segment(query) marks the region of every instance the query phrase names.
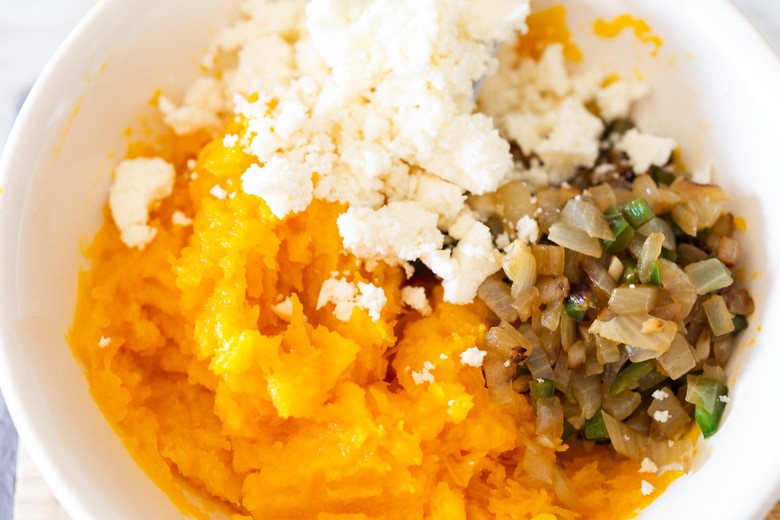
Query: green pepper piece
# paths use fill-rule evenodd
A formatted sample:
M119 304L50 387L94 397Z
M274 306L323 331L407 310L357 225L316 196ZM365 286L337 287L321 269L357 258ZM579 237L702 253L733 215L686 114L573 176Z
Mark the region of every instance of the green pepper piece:
M630 363L621 370L615 378L610 387L608 396L613 396L627 389L633 389L637 387L641 378L651 372L655 368L655 364L653 360L647 360L637 363Z
M650 273L649 280L650 284L657 285L655 286L660 286L661 284L660 265L657 259L654 263Z
M615 240L603 240L603 245L606 250L613 253L619 252L626 248L634 234L634 229L614 205L610 205L605 211L604 214L615 236Z
M622 214L634 230L639 228L654 218L655 214L644 197L640 197L631 201L624 206Z
M743 315L734 315L732 321L735 328L733 332L737 332L746 329L748 326L748 322L747 318Z
M591 440L605 440L609 439L609 435L607 431L601 410L598 410L591 418L585 421L583 428L583 432L586 439Z
M671 185L676 178L673 172L657 166L653 165L650 168L649 172L654 181L658 184L662 184L667 186Z
M704 438L711 437L718 429L726 403L726 399L721 399L727 397L728 393L727 388L722 385L718 385L721 390L718 394L713 411L710 413L703 407L696 405L694 411L694 417L702 432Z
M624 271L622 277L622 284L637 284L641 283L639 279L637 262L632 258L625 258L622 260L624 267Z
M555 388L554 381L550 379L532 379L529 383L530 394L532 402L535 408L538 399L546 397L553 397Z

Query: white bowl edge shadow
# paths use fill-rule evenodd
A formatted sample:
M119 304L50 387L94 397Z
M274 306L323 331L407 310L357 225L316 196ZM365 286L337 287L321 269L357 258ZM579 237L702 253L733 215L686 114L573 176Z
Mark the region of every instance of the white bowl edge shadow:
M72 319L78 271L85 267L82 249L99 226L112 166L121 158L126 141L121 132L149 108L148 101L157 88L176 92L194 72L196 61L213 31L227 19L225 6L211 5L188 10L186 0L166 2L113 0L97 6L56 55L32 91L9 138L0 168L0 238L8 247L0 265L0 325L0 384L22 439L61 503L76 518L175 518L181 515L131 460L90 397L86 381L64 338ZM641 515L646 519L690 516L713 519L762 518L780 496L780 445L773 436L780 426L780 412L771 414L769 386L780 363L780 349L766 348L780 333L770 318L779 311L777 271L780 234L771 235L772 193L779 195L780 160L772 153L780 139L780 65L776 54L727 0L646 1L586 0L567 7L576 41L585 49L586 63L599 62L628 74L637 67L653 86L653 95L639 108L639 123L649 131L674 136L680 142L686 163L695 168L712 159L716 179L734 196L735 212L749 222L744 237L747 278L756 297L757 311L729 369L732 399L721 431L700 447L707 460L689 475L677 481ZM614 42L593 38L588 24L595 18L612 16L627 11L647 20L664 42L657 57L649 59L647 47L629 38L617 53ZM94 95L121 89L126 96L120 99ZM685 19L686 31L672 27ZM148 53L132 57L139 46Z

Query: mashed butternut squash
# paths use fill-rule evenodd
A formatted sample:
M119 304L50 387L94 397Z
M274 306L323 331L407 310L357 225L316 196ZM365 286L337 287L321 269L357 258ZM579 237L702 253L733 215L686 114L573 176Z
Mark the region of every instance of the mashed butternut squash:
M238 147L228 147L218 138L201 150L191 179L179 174L173 194L152 216L160 234L143 252L125 247L113 222L107 222L88 251L94 267L81 276L78 306L70 338L75 354L84 364L95 399L136 460L183 510L198 518L214 508L247 518L553 518L621 519L644 505L676 475L639 473L639 465L598 446L546 447L534 442L535 416L524 396L513 410L499 409L488 397L481 369L461 362L460 355L470 347L480 346L487 327L486 311L477 303L459 306L441 301L441 291L426 278L413 278L410 283L428 287L434 310L428 317L404 307L399 292L406 279L401 267L377 266L370 273L341 247L336 222L342 206L315 200L304 212L280 221L258 200L239 191L223 199L205 196L215 184L234 186L249 159ZM318 289L334 272L351 281L370 282L383 289L388 301L377 321L357 306L346 323L335 318L330 305L317 309ZM567 504L557 497L551 480L536 478L525 469L530 457L558 459L576 499ZM177 211L192 215L191 227L173 224L172 215ZM202 510L186 501L192 492L208 505ZM642 494L643 479L656 488L649 497ZM289 313L273 311L289 297Z

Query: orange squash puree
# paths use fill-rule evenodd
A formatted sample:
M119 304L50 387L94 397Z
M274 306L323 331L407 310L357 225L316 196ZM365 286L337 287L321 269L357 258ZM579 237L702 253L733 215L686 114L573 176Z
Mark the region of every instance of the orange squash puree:
M596 20L593 25L594 34L606 38L614 38L624 30L628 29L633 31L636 38L643 43L649 43L653 45L654 49L651 55L655 56L663 43L662 39L654 33L646 21L635 18L630 14L624 14L617 16L613 21L608 21L601 19Z
M518 41L518 51L521 56L528 56L538 61L543 53L546 47L552 44L562 44L564 57L569 61L578 62L582 60L582 54L579 48L571 39L571 34L566 23L564 6L560 5L533 12L527 17L526 22L528 30Z
M527 397L519 395L515 409L499 409L488 397L481 369L460 363L461 352L481 343L489 322L480 303L463 306L442 303L439 289L425 279L435 310L427 318L403 307L399 291L406 280L401 268L381 265L369 272L342 248L335 220L344 207L316 200L305 211L280 222L259 199L236 189L251 158L217 138L201 150L192 177L181 167L173 193L151 217L160 232L144 251L127 249L109 218L87 251L93 267L81 275L77 307L69 339L75 355L83 364L94 398L134 459L186 514L202 519L214 509L245 518L458 519L615 519L629 517L660 493L677 474L638 473L639 465L600 446L542 447L534 443L535 416ZM378 322L357 307L347 323L334 318L331 304L317 310L318 289L334 274L383 287L388 299ZM577 503L563 504L550 487L522 470L530 445L541 458L558 461L578 496ZM172 225L170 215L177 210L193 217L192 227ZM289 296L293 315L283 318L272 307ZM235 196L219 200L207 194L216 183ZM434 382L415 383L414 374L427 366ZM640 493L643 479L656 488L649 497ZM242 123L231 122L225 132L237 131ZM187 497L194 495L203 507L192 506Z

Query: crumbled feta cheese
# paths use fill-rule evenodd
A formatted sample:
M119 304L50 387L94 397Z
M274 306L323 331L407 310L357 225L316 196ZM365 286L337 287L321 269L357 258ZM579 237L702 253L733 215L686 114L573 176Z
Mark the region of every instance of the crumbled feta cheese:
M661 423L666 423L669 419L671 416L669 411L667 410L656 410L653 414L653 418L657 421Z
M721 395L717 397L720 402L726 403L730 402L730 398L726 395Z
M641 485L641 492L644 496L648 496L653 493L654 489L655 489L653 485L649 482L644 480L642 480Z
M161 200L172 193L175 175L174 166L159 158L139 158L122 161L116 168L114 180L109 192L109 206L115 223L120 232L122 241L128 246L143 249L157 235L157 230L148 224L150 211L156 208Z
M228 195L228 193L223 187L218 184L215 184L210 191L210 194L216 198L220 200L224 200Z
M662 401L670 395L665 391L661 389L657 389L659 390L655 390L652 394L652 397L657 400Z
M475 346L467 349L461 353L460 358L461 363L468 366L477 367L481 367L483 363L484 358L488 352L481 350Z
M182 212L177 210L173 212L171 219L172 223L176 225L184 227L188 226L192 224L192 219L187 216Z
M624 151L628 156L633 169L638 174L645 174L651 165L662 166L667 163L676 145L676 141L671 138L657 136L639 132L636 128L632 128L616 143L616 147L620 150Z
M448 359L448 357L445 353L441 353L440 355L440 359L444 360Z
M431 372L436 366L430 361L425 361L423 364L422 370L418 371L412 371L411 375L415 384L420 385L426 382L431 383L435 382L435 378Z
M432 311L431 307L426 295L424 287L410 286L404 286L401 291L401 296L404 303L410 307L420 312L424 316L429 315Z
M538 241L540 236L538 224L536 220L526 215L519 219L516 224L516 229L517 239L526 244L533 244Z
M341 321L349 321L355 307L361 308L367 311L372 320L377 321L380 317L381 312L387 302L387 298L382 288L369 283L360 282L353 284L342 278L332 277L325 281L321 288L316 308L319 309L330 303L335 305L334 315Z
M239 136L236 134L226 134L223 138L222 142L224 147L229 148L231 148L235 146L239 139Z
M620 118L628 118L631 105L635 102L649 94L650 90L649 86L645 81L632 80L617 80L610 83L596 92L595 98L601 116L604 120L609 121Z
M641 462L641 466L639 470L640 473L644 472L651 473L656 473L658 470L658 466L649 458L645 457Z
M292 213L303 211L311 201L313 193L312 170L305 165L296 164L285 158L273 158L263 166L253 164L241 176L243 191L249 194L261 197L276 216L281 219Z
M98 342L98 346L102 348L104 348L110 344L111 343L111 339L112 338L108 337L101 336Z
M285 298L285 299L271 307L274 313L278 316L284 320L289 321L291 320L293 312L293 305L292 301L289 296Z

